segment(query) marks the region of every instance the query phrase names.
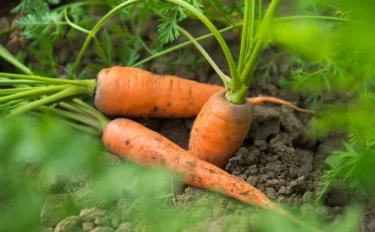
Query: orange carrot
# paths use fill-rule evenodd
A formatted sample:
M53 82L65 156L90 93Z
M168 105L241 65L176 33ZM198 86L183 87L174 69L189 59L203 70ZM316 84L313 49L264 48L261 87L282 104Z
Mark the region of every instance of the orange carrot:
M211 163L223 169L236 150L241 146L250 128L252 120L252 108L250 103L245 100L245 103L240 105L234 104L225 99L225 91L220 91L220 92L213 94L204 105L194 122L191 130L189 144L189 152L201 159Z
M182 176L184 183L199 188L220 193L226 196L240 201L244 203L253 205L276 212L288 218L303 227L315 231L320 231L315 228L307 225L290 214L278 205L270 200L266 195L250 184L238 177L228 173L216 166L198 158L171 141L160 134L132 120L122 118L118 118L111 121L105 126L102 137L102 140L107 150L115 155L146 167L157 167L155 166L165 167Z
M275 209L276 205L265 195L247 182L226 172L219 168L209 163L199 159L160 134L130 119L118 118L109 122L103 131L102 140L107 150L117 156L128 159L133 162L147 167L154 166L164 166L182 175L184 182L189 185L209 190L218 192L246 203L252 204L264 208Z
M116 66L104 69L98 73L95 94L95 107L107 115L119 116L140 117L188 118L197 116L204 104L212 94L225 90L222 86L207 84L168 75L162 76L138 68ZM249 98L248 101L253 104L257 104L267 102L281 104L285 105L302 112L312 112L297 107L291 103L278 98L265 96L261 97Z

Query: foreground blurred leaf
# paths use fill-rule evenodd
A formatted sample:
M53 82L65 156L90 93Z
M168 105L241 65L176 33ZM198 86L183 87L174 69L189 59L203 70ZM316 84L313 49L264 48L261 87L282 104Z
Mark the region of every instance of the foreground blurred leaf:
M2 190L0 196L0 231L40 231L39 227L40 223L39 217L41 207L48 192L49 188L54 183L56 176L65 177L77 174L91 172L97 169L102 160L102 155L100 151L101 145L86 135L77 132L69 128L64 122L47 117L40 119L29 119L23 118L1 119L0 124L0 187ZM17 216L17 223L13 220Z
M328 59L332 56L333 48L333 43L334 35L336 35L332 33L332 24L327 24L326 22L312 21L284 21L278 22L273 24L268 32L268 36L271 41L276 44L284 47L293 52L295 52L307 59L320 62Z

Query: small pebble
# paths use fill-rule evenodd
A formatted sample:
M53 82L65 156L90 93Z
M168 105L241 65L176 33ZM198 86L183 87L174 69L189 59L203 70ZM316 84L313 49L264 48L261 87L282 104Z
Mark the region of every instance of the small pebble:
M267 142L263 140L255 140L254 143L257 148L261 151L265 151L267 150L267 146L268 146Z
M310 191L306 191L308 192L305 192L302 198L303 198L303 202L306 203L307 203L311 201L313 197L313 193Z
M128 232L132 231L132 227L131 223L127 222L123 223L122 222L118 228L117 228L116 232Z
M96 228L90 231L91 232L114 232L115 230L113 228L109 227L96 227Z
M83 222L82 225L82 229L84 232L93 230L95 227L93 223L91 222Z
M276 198L276 192L274 188L267 187L265 193L268 197L273 199Z

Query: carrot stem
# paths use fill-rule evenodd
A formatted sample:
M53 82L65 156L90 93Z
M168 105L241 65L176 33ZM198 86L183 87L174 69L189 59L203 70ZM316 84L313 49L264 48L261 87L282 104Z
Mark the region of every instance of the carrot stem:
M255 28L255 0L251 0L251 16L250 23L249 36L246 41L248 48L247 52L245 56L245 61L246 61L251 53L255 39L255 33L256 35Z
M16 109L12 110L8 115L10 116L14 116L22 114L27 112L37 107L50 103L55 102L61 99L72 96L81 94L87 91L88 90L78 86L71 86L57 93L38 100L29 103L16 108Z
M101 129L99 124L94 120L85 116L78 114L66 111L59 109L49 107L45 106L41 106L37 108L45 112L48 112L53 113L60 116L74 120L78 122L83 123L90 126L100 130Z
M268 9L260 25L259 24L259 29L257 35L257 41L254 50L251 55L249 60L246 65L245 69L241 75L241 81L247 86L249 86L251 82L256 63L256 60L259 54L264 42L266 34L266 30L267 30L278 7L280 0L272 0Z
M189 40L180 44L169 47L171 48L164 49L164 50L154 54L140 61L133 65L135 67L139 66L149 61L179 49L189 45L193 44L193 42ZM218 31L221 33L229 31L233 29L234 28L239 27L243 24L238 23L240 24L235 24L224 28ZM196 41L198 41L206 39L214 36L213 33L209 33L202 36L195 38Z
M258 0L258 21L261 21L262 19L262 10L263 12L262 4L263 0Z
M173 3L182 7L186 9L191 13L195 15L201 22L205 24L208 29L212 32L220 45L227 59L231 74L231 93L235 93L240 87L241 86L241 82L239 74L234 60L230 50L227 44L224 39L220 33L210 20L202 13L189 3L182 0L165 0L168 2ZM235 101L238 99L231 99L231 101ZM233 102L236 103L238 102Z
M64 11L64 17L68 24L68 25L77 30L85 34L90 34L90 30L84 28L76 24L69 19L68 14L68 9L70 8L65 8ZM96 35L93 35L93 39L95 44L97 48L99 53L105 58L105 63L106 61L107 65L110 65L110 62L106 53L105 52L105 51L101 45Z
M83 33L88 34L90 33L90 30L84 28L74 23L69 19L68 14L68 10L69 8L68 7L64 9L64 17L68 25L77 30Z
M14 108L18 105L24 104L24 102L25 101L17 99L19 100L8 101L7 103L1 104L0 105L0 110L2 115L5 115L6 113L4 114L5 111L10 111L10 109Z
M221 71L221 70L202 46L201 46L191 34L184 29L180 27L179 28L180 32L191 41L202 54L206 59L222 80L226 89L228 90L231 85L231 78L230 78Z
M79 108L74 106L70 103L64 102L60 102L59 105L60 107L70 111L75 112L78 114L86 114L86 112L85 112Z
M39 89L41 87L25 87L21 88L12 88L4 89L0 89L0 96L2 95L6 95L13 94L26 91L31 90Z
M66 121L66 123L67 123L74 128L82 131L86 133L89 133L97 136L101 134L100 132L96 130L91 128L91 127L80 125L72 122Z
M40 82L44 84L67 84L82 85L86 86L91 87L95 86L95 80L70 80L54 78L49 77L45 77L33 75L16 74L12 73L6 73L0 72L0 77L3 77L11 79L20 79L36 81Z
M79 108L84 111L88 114L92 116L98 120L98 122L102 129L107 125L108 121L108 119L100 112L88 104L81 100L77 98L73 99L73 101L77 106Z
M164 55L182 48L192 44L192 41L187 41L180 44L172 46L159 52L152 55L138 62L132 66L137 67L154 59ZM287 17L282 17L274 18L274 21L286 21L290 20L307 19L314 19L332 21L349 21L346 19L334 17L318 16L289 16ZM226 32L232 30L233 28L240 27L244 24L242 23L239 23L232 25L219 30L220 33ZM209 33L202 36L195 38L196 41L198 41L213 37L213 33ZM258 16L261 17L261 11ZM256 20L256 24L259 21L261 20ZM259 0L260 2L263 0Z
M10 63L18 69L27 74L31 75L33 74L31 70L20 62L20 61L17 60L15 56L10 53L4 46L0 44L0 57L1 57Z
M244 17L242 29L241 38L240 53L238 67L238 72L241 73L242 73L244 65L245 57L246 52L247 54L247 41L248 33L250 32L249 27L250 11L250 1L254 1L252 0L245 0L244 11Z
M23 84L43 84L43 83L39 81L27 80L14 80L0 79L0 86L18 85Z
M62 85L60 86L51 86L42 88L38 88L36 89L18 93L9 95L2 97L0 97L0 103L7 101L15 100L18 99L35 97L37 96L44 95L47 93L59 91L63 90L69 87L69 85Z

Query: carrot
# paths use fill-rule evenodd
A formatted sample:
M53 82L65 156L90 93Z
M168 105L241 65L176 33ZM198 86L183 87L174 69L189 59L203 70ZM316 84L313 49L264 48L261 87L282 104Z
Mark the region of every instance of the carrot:
M204 105L194 122L191 130L189 142L189 152L201 159L211 163L221 168L224 168L228 161L234 153L242 144L250 128L252 120L252 107L250 103L246 101L244 104L234 104L225 99L225 91L220 91L220 92L213 94Z
M185 183L193 186L210 190L217 191L246 203L252 204L264 208L276 208L275 204L261 192L254 187L238 177L233 176L219 168L192 155L188 152L160 134L130 119L116 118L108 123L103 132L102 140L107 150L116 155L144 166L165 166L178 173L181 174Z
M97 76L97 81L95 93L95 107L107 115L135 117L184 118L195 117L212 94L226 89L222 86L207 84L185 79L175 76L168 75L162 76L138 68L115 66L114 67L102 69ZM299 108L289 102L273 97L264 96L264 97L247 98L251 104L259 104L264 102L268 102L286 105L299 111L304 112L312 112L307 110Z
M303 227L316 231L316 229L303 223L272 201L263 193L256 188L239 177L230 174L221 169L216 166L198 158L171 141L160 134L132 120L123 118L117 118L107 123L103 131L102 138L103 143L108 151L115 155L146 167L154 167L156 166L165 167L182 176L184 183L199 188L220 193L226 196L240 201L247 204L251 204L261 208L273 211L287 217Z

